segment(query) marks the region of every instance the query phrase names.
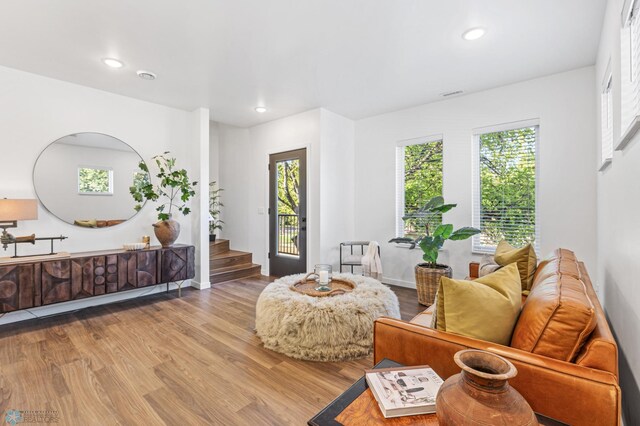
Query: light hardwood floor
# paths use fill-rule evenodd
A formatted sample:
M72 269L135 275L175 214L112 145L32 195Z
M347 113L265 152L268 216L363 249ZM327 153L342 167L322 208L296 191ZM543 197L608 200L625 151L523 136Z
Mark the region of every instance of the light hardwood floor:
M254 333L255 303L261 291L272 280L266 277L256 277L219 284L207 291L185 290L179 299L176 292L155 295L54 317L0 327L0 410L3 422L6 410L56 410L63 425L262 425L303 424L362 375L362 369L371 367L372 357L355 361L326 363L299 361L264 349ZM415 290L393 287L400 300L403 318L409 318L422 309L416 299Z

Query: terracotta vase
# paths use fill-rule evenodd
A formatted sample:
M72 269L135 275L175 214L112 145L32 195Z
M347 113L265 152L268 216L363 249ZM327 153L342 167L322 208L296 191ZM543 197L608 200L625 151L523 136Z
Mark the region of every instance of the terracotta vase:
M180 233L180 224L176 221L172 219L167 219L169 220L160 221L154 224L153 225L155 234L157 238L161 244L164 248L172 246L177 239Z
M508 380L516 376L517 371L514 365L502 357L488 352L476 350L464 350L457 352L454 356L454 360L458 366L462 368L462 372L448 378L441 387L436 399L436 414L440 425L508 425L512 426L529 425L538 425L534 412L524 398L508 384Z

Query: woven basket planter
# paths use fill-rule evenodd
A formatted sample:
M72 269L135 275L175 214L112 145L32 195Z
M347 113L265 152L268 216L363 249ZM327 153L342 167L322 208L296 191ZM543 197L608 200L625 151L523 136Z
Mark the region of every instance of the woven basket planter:
M434 301L436 293L438 289L441 276L452 278L452 268L449 266L440 264L436 264L436 268L427 267L426 263L416 265L415 269L416 285L419 303L425 306L431 306Z

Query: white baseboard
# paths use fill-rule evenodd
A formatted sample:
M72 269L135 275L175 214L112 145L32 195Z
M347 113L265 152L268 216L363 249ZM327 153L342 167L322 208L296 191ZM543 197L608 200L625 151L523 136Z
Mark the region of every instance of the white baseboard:
M190 282L191 287L195 288L199 290L203 290L206 289L211 288L211 284L209 281L205 282L200 282L195 280L191 280L191 284Z
M416 289L416 286L414 282L404 281L386 277L383 276L382 280L381 281L382 283L396 286L414 289Z
M59 303L51 305L37 307L6 313L0 317L0 325L8 324L16 322L76 311L78 310L136 298L159 293L166 291L166 284L159 284L138 289L108 294L77 300ZM177 284L172 283L169 287L170 291L178 288Z

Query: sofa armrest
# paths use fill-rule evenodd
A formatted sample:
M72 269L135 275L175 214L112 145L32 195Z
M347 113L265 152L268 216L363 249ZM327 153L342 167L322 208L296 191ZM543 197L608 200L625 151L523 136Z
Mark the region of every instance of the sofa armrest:
M479 262L470 262L469 265L469 277L472 281L473 280L477 279L479 276L479 269L480 265Z
M436 330L395 319L383 317L377 320L374 325L374 360L377 364L384 357L406 365L429 365L444 379L459 372L460 368L453 362L453 357L456 352L466 349L476 349L488 351L509 359L518 370L518 375L509 383L522 394L536 412L572 425L598 424L603 425L616 425L620 423L621 395L616 378L613 374L553 359L492 343Z

